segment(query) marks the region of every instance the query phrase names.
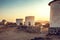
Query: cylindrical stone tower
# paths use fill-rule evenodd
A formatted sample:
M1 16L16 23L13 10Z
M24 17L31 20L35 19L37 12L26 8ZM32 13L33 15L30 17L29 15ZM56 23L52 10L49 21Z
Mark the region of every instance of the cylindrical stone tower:
M28 26L34 26L35 23L34 20L35 17L33 16L28 16L26 17L25 18L25 25Z
M50 9L50 24L49 33L52 34L57 34L59 32L60 26L60 0L54 0L49 3Z
M23 25L23 19L16 19L16 24L19 25Z

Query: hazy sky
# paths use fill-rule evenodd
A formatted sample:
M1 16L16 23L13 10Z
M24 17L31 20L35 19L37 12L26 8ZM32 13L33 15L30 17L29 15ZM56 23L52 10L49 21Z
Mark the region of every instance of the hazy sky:
M35 16L36 18L36 20L49 20L50 12L50 6L49 8L48 3L52 0L0 0L0 20L3 19L5 19L9 21L15 21L16 18L24 18L26 16Z

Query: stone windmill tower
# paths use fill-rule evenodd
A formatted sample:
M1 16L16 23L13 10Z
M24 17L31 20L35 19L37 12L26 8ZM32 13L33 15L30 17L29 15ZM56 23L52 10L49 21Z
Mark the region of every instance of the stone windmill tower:
M60 32L59 28L60 30L60 0L54 0L49 3L50 9L50 24L49 33L52 34L56 34Z

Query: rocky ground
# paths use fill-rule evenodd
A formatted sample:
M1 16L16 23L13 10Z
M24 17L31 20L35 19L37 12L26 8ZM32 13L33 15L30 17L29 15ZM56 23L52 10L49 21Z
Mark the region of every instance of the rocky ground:
M3 29L3 32L0 32L0 40L30 40L36 38L42 37L44 40L49 40L50 37L50 40L60 40L60 36L56 36L54 35L50 36L52 35L46 36L46 33L45 32L39 33L30 33L23 31L19 31L15 28L8 28L8 29L4 31ZM47 38L48 39L46 39L46 38ZM40 40L40 39L39 38L39 40Z
M30 33L23 31L17 31L16 28L8 28L7 31L4 31L0 33L0 40L30 40L34 38L35 37L41 37L39 36L44 37L45 35L46 34L34 33Z

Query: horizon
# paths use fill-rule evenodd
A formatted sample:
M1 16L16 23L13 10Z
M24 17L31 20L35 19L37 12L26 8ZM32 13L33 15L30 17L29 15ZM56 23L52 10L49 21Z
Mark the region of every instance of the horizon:
M4 1L0 0L0 6L1 4L0 9L0 20L5 19L9 21L15 22L16 17L17 18L21 18L25 19L25 16L35 16L35 20L37 21L38 20L45 21L49 21L50 19L50 7L48 5L49 2L53 0L2 0Z
M23 19L23 22L25 22L25 19L22 18L16 18L15 21L9 21L10 20L2 19L0 20L0 22L2 22L2 20L6 20L6 22L13 22L14 23L16 22L16 19ZM35 18L34 19L35 22L41 22L41 23L50 22L48 20L35 20ZM27 17L27 16L26 16ZM34 17L35 17L35 16Z

